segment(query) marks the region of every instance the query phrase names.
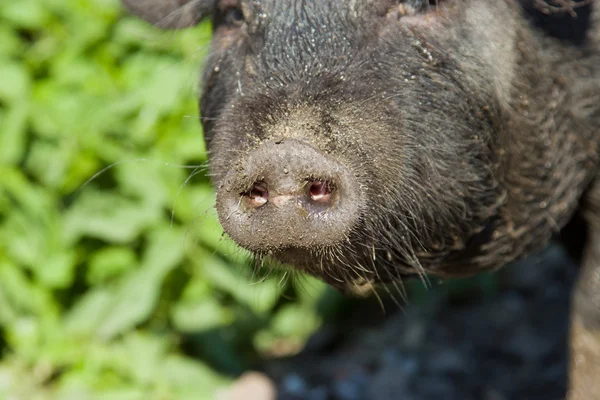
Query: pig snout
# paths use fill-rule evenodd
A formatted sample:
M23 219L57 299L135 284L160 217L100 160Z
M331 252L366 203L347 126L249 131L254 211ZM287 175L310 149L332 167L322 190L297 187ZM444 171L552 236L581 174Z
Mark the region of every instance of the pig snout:
M226 174L217 190L217 210L221 224L232 239L247 249L258 253L296 249L309 249L337 244L345 240L358 221L361 207L361 188L351 171L339 161L306 142L294 139L274 139L260 145L245 156Z

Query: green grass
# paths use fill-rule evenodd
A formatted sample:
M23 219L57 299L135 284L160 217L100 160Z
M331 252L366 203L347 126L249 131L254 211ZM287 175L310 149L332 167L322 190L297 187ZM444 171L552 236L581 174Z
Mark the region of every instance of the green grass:
M198 118L196 81L211 33L209 24L178 32L162 32L125 14L117 0L27 0L0 2L0 352L0 399L205 399L281 340L299 344L321 323L315 302L325 286L312 281L297 291L272 278L256 283L246 256L223 236L213 208L214 196L203 169L192 168L206 163L206 155Z

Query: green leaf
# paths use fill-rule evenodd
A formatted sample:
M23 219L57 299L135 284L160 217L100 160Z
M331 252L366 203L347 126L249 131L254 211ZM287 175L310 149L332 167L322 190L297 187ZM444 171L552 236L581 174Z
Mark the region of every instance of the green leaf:
M162 210L150 204L132 200L118 194L86 188L77 199L74 205L65 213L64 236L67 243L73 243L85 236L93 237L116 243L128 243L138 237L144 229L157 223L161 218Z
M237 300L257 313L264 313L269 311L275 306L280 294L277 281L273 279L268 279L258 283L252 283L247 277L248 273L240 269L240 266L233 266L228 264L219 258L199 248L195 253L194 261L198 269L198 273L217 287L227 292Z
M255 338L255 345L263 352L272 352L274 345L280 344L282 340L287 344L287 347L298 350L319 327L321 323L321 319L316 313L315 308L307 307L291 303L280 308L272 320L269 329L260 331Z
M20 207L16 209L28 218L33 218L41 222L45 222L58 213L55 201L51 193L44 189L31 183L19 168L15 167L3 167L0 163L0 175L2 178L0 181L0 188L6 191Z
M8 327L7 338L15 352L27 362L34 362L38 354L42 349L41 343L42 345L43 332L40 320L33 317L28 317L22 316L17 319Z
M8 303L8 307L18 314L21 317L32 314L55 314L54 306L49 293L46 289L29 280L23 270L16 265L6 262L0 262L0 291L2 291L4 299Z
M161 378L160 369L156 367L161 365L167 349L167 344L164 337L162 339L153 336L141 334L128 335L124 340L123 345L123 350L126 357L127 365L130 374L137 383L144 385L151 385Z
M86 277L89 284L94 285L104 283L125 273L136 267L137 263L135 252L131 248L120 246L108 246L91 255Z
M172 311L172 320L176 329L183 332L200 332L231 324L234 318L233 311L221 305L214 299L206 298L201 301L184 301L175 305Z
M164 277L181 262L183 256L182 231L170 228L163 228L152 233L147 250L145 252L140 269L129 273L118 286L114 294L114 300L98 330L98 337L105 339L109 339L145 321L151 314L157 302Z
M26 130L29 108L26 100L14 101L13 106L4 112L0 108L0 164L16 164L20 162L25 154L26 146Z
M314 309L294 304L289 304L284 306L278 311L273 320L271 326L274 333L284 336L294 336L304 338L306 338L316 330L320 323L320 319L316 314Z
M108 312L113 303L113 294L108 288L100 287L87 292L73 307L67 314L64 319L64 326L66 331L74 335L83 336L90 336L94 335L101 325L105 316Z
M59 251L58 249L48 254L45 260L39 260L36 262L37 266L35 269L38 278L42 284L49 288L55 289L60 288L65 288L71 285L74 279L74 272L76 261L76 257L74 251Z
M296 292L298 297L298 302L303 304L306 307L316 307L322 296L331 289L330 287L322 281L314 277L306 275L294 282L296 284L297 288Z
M160 277L155 274L150 270L144 269L128 274L112 295L112 303L97 331L97 337L107 340L132 328L146 320L150 315L158 299L161 284Z
M149 270L158 275L161 279L181 262L184 256L184 229L172 227L166 225L158 227L148 235L148 245L142 257L142 268Z
M190 392L197 396L198 399L208 399L213 398L216 390L224 386L227 381L201 364L184 357L177 355L171 355L166 358L161 369L162 374L164 378L172 387L177 388L181 393Z
M132 387L125 387L121 389L109 390L107 391L103 390L99 390L93 395L92 400L146 400L148 399L146 391L140 388ZM79 399L73 396L73 400L77 400Z
M2 76L2 85L0 85L0 99L8 103L19 101L21 101L29 96L31 88L31 81L27 69L24 65L15 62L5 63L0 62L0 76Z
M123 194L134 196L144 202L149 203L157 207L168 207L170 203L167 189L164 185L161 178L160 171L161 166L157 163L149 160L142 160L135 162L123 163L115 168L116 176Z
M13 56L21 53L21 42L18 37L15 30L13 30L11 25L7 23L2 23L4 24L0 24L0 56Z
M24 0L17 2L3 2L2 6L0 6L0 18L4 19L10 22L12 25L23 28L34 29L43 27L45 22L47 19L47 9L44 7L40 7L38 2L34 0Z

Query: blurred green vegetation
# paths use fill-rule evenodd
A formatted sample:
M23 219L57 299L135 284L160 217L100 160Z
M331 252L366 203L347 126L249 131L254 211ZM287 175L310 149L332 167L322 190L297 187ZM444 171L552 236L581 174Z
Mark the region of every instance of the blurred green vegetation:
M214 197L203 167L206 156L198 118L196 80L210 34L209 24L185 31L162 32L125 14L117 0L26 0L0 2L0 399L210 399L212 393L253 362L257 356L299 346L321 321L316 303L325 286L306 280L299 291L286 286L279 279L254 276L247 257L223 236L213 208Z

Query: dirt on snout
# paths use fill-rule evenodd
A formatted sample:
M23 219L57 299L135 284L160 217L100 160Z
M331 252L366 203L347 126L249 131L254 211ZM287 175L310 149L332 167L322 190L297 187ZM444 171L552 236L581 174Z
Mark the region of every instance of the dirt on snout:
M434 285L421 304L410 304L402 311L387 311L386 316L375 303L358 304L345 320L327 325L313 337L303 352L293 358L270 361L263 366L266 374L276 383L279 400L359 400L363 399L396 400L556 400L564 398L567 384L567 345L570 292L577 273L577 265L559 245L553 244L540 254L505 268L498 272L497 290L491 294L476 294L457 298L448 294L448 286Z

